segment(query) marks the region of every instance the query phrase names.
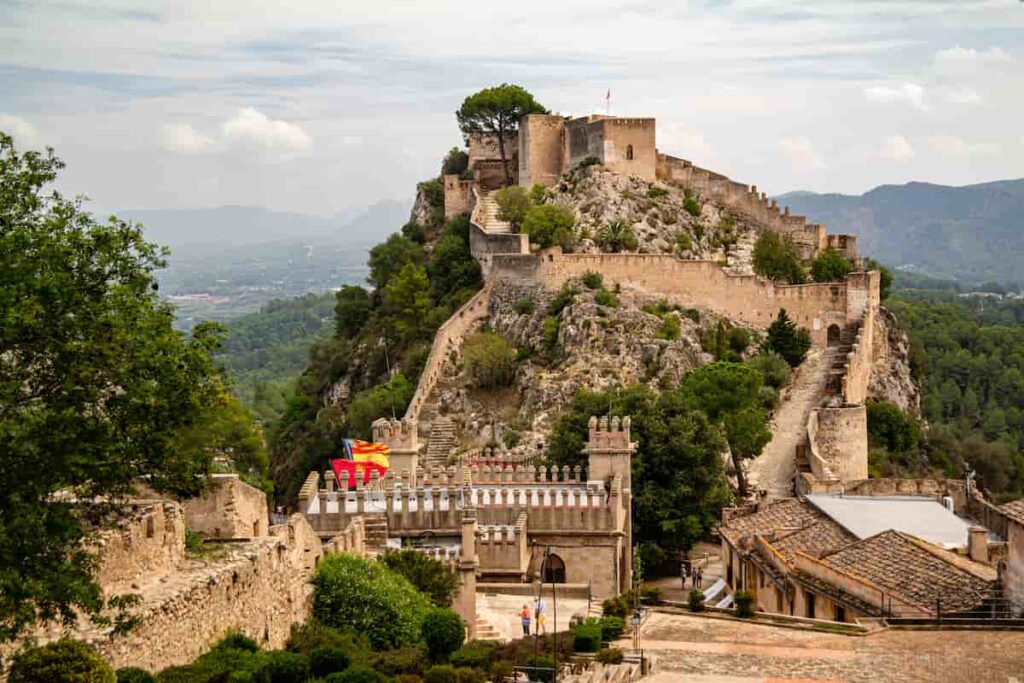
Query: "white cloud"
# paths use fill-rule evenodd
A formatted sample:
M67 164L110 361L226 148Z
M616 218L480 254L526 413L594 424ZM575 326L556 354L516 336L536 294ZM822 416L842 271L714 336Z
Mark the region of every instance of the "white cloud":
M175 123L163 125L161 144L165 150L187 154L198 154L213 150L215 143L213 139L198 132L188 123Z
M0 131L6 132L13 137L15 147L19 149L38 148L41 143L40 136L36 128L26 120L16 116L4 114L0 114Z
M901 135L891 135L884 139L881 151L881 157L900 163L905 163L911 160L915 157L915 150L907 138Z
M668 120L663 124L659 119L657 129L659 148L670 149L686 158L692 160L697 159L704 160L704 164L708 158L713 156L714 152L713 148L702 135L694 131L685 124Z
M911 83L906 83L897 87L877 86L866 88L864 92L866 98L871 101L887 104L895 103L908 104L921 111L929 111L929 107L925 99L925 89L921 86Z
M825 164L809 139L803 136L780 138L777 142L779 147L789 158L791 163L799 170L811 170L823 168Z
M971 73L982 67L989 67L1012 63L1014 60L1012 56L1001 48L996 46L983 50L970 49L959 46L938 51L934 56L933 61L936 69L945 73Z
M964 159L972 157L990 157L999 155L999 146L992 143L975 143L967 141L960 137L948 135L929 137L930 146L941 154L947 157L957 159Z
M222 134L225 141L266 150L284 152L300 152L312 149L312 138L300 126L281 120L271 119L256 109L247 107L239 110L236 115L222 124Z
M974 106L982 105L984 101L981 95L975 90L968 88L951 90L946 93L946 99L950 102L954 104Z

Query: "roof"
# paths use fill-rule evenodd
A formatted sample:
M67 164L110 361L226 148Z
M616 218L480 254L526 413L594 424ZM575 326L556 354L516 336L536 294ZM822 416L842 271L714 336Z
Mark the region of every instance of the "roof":
M934 499L910 496L845 496L834 494L810 494L805 497L811 504L860 539L866 539L889 529L905 532L929 542L947 548L967 546L969 522L957 516Z
M1021 524L1024 524L1024 499L1020 499L1002 505L997 508L1008 517Z
M786 560L792 562L794 553L798 551L816 559L859 540L838 524L827 518L823 518L801 529L787 534L771 544L775 549L784 556Z
M819 511L798 499L787 498L775 501L762 506L758 511L751 514L736 517L719 526L720 533L732 542L749 535L761 535L788 529L792 530L801 529L824 518Z
M882 616L883 612L879 605L875 605L854 595L831 583L799 569L794 569L790 575L792 579L817 593L824 595L836 602L852 609L861 614L876 617Z
M942 611L966 611L981 604L983 593L992 587L992 582L967 569L965 564L957 561L944 551L902 532L889 530L849 545L823 557L820 562L858 578L869 581L900 599L930 612L935 612L937 603L941 603Z

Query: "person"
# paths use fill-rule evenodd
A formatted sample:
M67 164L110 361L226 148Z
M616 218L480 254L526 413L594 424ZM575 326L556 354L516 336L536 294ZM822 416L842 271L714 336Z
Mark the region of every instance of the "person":
M524 637L530 635L531 614L527 605L523 604L520 614Z
M698 569L697 578L698 584L698 588L702 588L703 582L703 566Z
M546 634L546 604L542 596L538 596L535 613L536 621L536 630L537 634Z

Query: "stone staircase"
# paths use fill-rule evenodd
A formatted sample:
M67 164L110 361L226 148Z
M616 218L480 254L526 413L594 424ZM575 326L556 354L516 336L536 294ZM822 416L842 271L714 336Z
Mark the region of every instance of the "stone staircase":
M848 324L842 329L839 344L828 348L831 359L831 364L825 391L826 399L833 399L842 400L843 390L843 378L846 372L847 356L851 350L861 325L860 321Z
M511 223L497 219L499 208L492 192L488 192L480 195L478 208L476 214L480 226L485 232L492 233L513 233Z
M434 417L431 423L429 439L425 455L424 466L429 467L447 467L450 457L457 445L454 424L450 417Z
M382 515L364 515L364 523L365 541L367 553L371 555L379 555L385 551L388 537L388 527L386 518Z
M485 619L478 616L476 618L476 639L497 642L503 642L502 637L493 625Z

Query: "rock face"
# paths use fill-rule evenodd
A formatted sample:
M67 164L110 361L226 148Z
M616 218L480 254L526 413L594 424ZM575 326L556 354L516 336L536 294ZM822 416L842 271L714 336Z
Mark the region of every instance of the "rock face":
M882 307L875 321L874 348L874 362L868 388L869 398L891 402L899 406L904 412L916 415L920 414L920 390L911 373L909 358L910 354L910 343L908 337L899 327L898 321L893 313Z

